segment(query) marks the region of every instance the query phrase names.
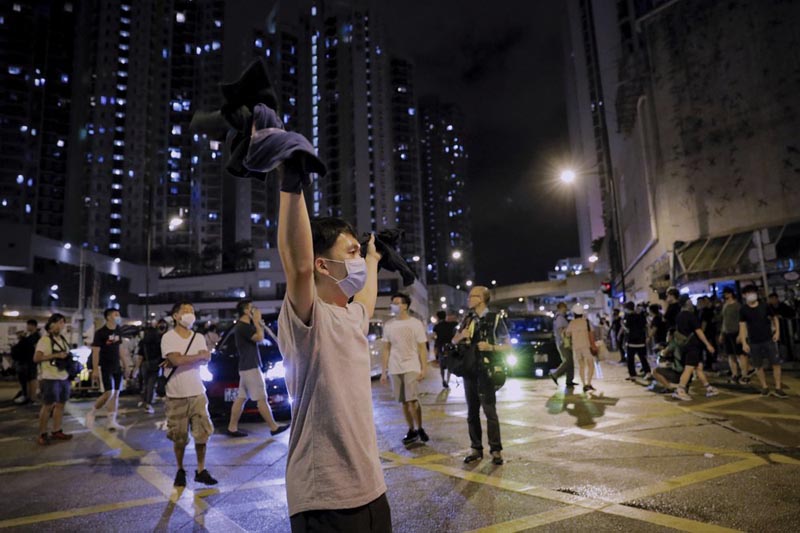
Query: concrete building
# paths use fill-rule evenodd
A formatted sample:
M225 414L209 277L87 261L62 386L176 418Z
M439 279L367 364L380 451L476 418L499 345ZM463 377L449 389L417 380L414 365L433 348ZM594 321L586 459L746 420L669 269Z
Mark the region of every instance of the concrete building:
M75 8L73 1L39 1L3 2L0 8L0 84L3 88L0 106L0 225L21 223L34 227L36 232L54 239L64 239L64 205L67 189L67 155L69 148L69 120L72 109L72 81L74 77Z
M800 152L797 145L800 117L796 96L800 90L800 80L793 74L800 66L800 58L786 52L796 45L793 22L800 16L800 6L793 2L722 3L709 1L628 1L576 0L569 2L568 53L572 157L578 168L579 214L582 254L588 254L587 244L601 234L600 219L609 230L618 227L628 297L643 301L673 285L695 284L706 293L714 284L755 278L774 287L788 284L782 277L800 258L798 201L800 197Z
M470 209L466 190L468 178L468 156L463 114L455 105L441 102L434 97L422 101L420 105L420 138L423 208L425 215L426 275L428 284L442 284L454 287L474 278L474 255L473 251Z

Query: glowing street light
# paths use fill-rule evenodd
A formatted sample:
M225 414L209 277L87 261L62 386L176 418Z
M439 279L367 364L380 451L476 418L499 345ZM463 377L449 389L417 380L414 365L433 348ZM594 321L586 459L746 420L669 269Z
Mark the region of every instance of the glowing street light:
M447 298L445 296L441 296L440 298L440 302L446 302Z
M467 280L465 283L466 286L468 287L472 287L473 285L473 284L472 280Z
M173 217L169 222L169 231L174 231L182 225L184 221L182 218L178 217Z
M591 254L593 255L589 256L588 260L590 263L594 263L598 261L599 259L599 257L595 254Z
M462 253L463 252L456 250L452 252L452 257L454 260L458 260L461 259L462 255Z
M67 250L70 250L72 246L71 244L67 242L68 243L64 243L63 248Z
M560 180L565 183L570 184L574 182L577 176L575 171L571 169L566 169L561 172L560 176Z
M492 280L491 283L492 286L496 286L497 285L497 281L496 280Z
M416 255L412 257L412 261L415 262L419 262L421 260L420 256Z

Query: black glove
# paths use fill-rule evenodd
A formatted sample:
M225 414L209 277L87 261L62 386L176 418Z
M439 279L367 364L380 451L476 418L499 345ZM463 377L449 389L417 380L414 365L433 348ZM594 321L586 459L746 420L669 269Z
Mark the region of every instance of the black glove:
M384 269L391 272L398 272L401 276L403 280L403 286L406 287L412 284L416 278L414 271L396 250L397 244L404 232L400 229L388 229L380 232L375 235L375 245L376 249L381 255L381 259L378 264L379 269ZM362 254L366 254L367 249L366 245L369 241L371 234L365 234L362 238L361 242L362 246Z

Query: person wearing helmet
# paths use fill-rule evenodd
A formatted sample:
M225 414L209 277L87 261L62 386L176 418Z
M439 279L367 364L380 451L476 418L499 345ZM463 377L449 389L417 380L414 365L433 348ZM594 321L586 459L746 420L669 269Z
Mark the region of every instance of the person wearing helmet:
M588 392L596 390L591 384L594 373L594 354L597 353L597 349L590 325L588 321L584 316L585 311L581 304L577 303L572 307L572 312L574 316L573 320L566 329L566 334L571 340L574 363L578 366L579 372L583 386L583 391Z

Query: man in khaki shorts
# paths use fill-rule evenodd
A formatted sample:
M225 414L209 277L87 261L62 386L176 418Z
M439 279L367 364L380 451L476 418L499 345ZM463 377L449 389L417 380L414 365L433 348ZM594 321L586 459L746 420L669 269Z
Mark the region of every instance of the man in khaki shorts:
M274 436L288 429L289 425L278 425L273 418L267 399L267 394L265 382L260 366L260 358L257 345L264 340L265 334L261 312L253 305L250 299L239 300L237 306L238 320L234 328L234 332L239 360L239 368L240 382L237 397L232 406L227 434L232 437L246 437L248 433L239 429L238 425L245 402L249 399L257 402L258 411L270 428L270 434Z
M391 377L396 400L402 404L405 417L408 424L408 432L402 440L407 445L419 440L426 442L430 439L422 426L421 406L418 400L418 384L424 377L427 365L426 331L423 322L409 315L410 299L408 295L398 293L393 296L391 306L392 312L396 317L386 323L384 327L383 370L380 383L387 383L387 371Z
M166 396L167 437L173 441L178 470L174 482L174 487L186 487L186 475L183 462L190 426L195 445L197 460L197 469L195 473L195 482L211 485L217 484L217 480L213 478L205 467L206 443L215 430L208 413L206 392L200 374L200 368L210 360L210 355L203 335L192 331L195 320L195 316L192 304L184 302L173 305L171 313L176 327L164 334L161 340L162 357L166 360L164 374L167 378Z

